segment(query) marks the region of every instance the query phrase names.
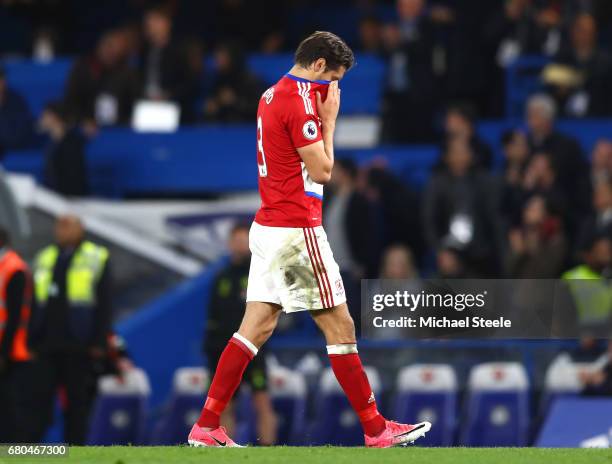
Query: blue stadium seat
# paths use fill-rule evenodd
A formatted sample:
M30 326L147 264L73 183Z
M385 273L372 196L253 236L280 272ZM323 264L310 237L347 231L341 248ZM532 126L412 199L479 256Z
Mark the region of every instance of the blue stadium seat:
M350 70L340 84L342 91L342 107L341 111L343 115L362 114L368 114L379 115L381 108L382 96L386 71L386 66L383 60L373 55L360 54L356 56L356 63L353 69Z
M184 367L176 370L174 375L173 388L169 402L163 415L156 425L152 436L148 442L155 445L171 445L184 443L192 426L198 418L203 404L204 394L209 384L209 374L206 369L195 367Z
M140 134L127 129L105 129L88 146L88 171L94 193L111 197L129 194L140 194L166 192L178 192L182 193L257 189L257 178L253 171L254 143L255 132L252 125L237 126L210 126L199 128L185 128L174 134L158 134L154 133ZM228 169L228 160L231 160L232 169Z
M35 177L39 182L43 180L44 164L44 153L39 150L19 150L6 152L1 164L8 171L18 173L29 174Z
M277 439L279 445L299 445L304 444L305 418L306 410L307 392L306 383L303 375L297 372L278 365L271 365L268 372L269 376L269 384L273 405L278 418L278 426Z
M274 363L268 363L269 392L278 421L277 438L277 445L291 445L295 446L304 444L304 438L306 414L307 393L306 382L302 374ZM238 393L235 400L236 422L235 440L239 443L257 443L257 417L253 406L251 392L248 388L242 387Z
M322 445L326 444L348 446L363 446L363 432L358 418L340 387L331 368L326 368L321 376L316 404L315 419L310 426L310 436L309 445ZM378 372L372 367L365 367L372 389L379 397L382 390Z
M529 384L526 372L523 366L518 363L486 363L475 366L470 373L466 415L465 424L462 431L461 443L466 446L526 446L527 442L529 423L529 413L528 404Z
M140 369L135 369L125 373L124 377L110 376L105 376L100 379L98 386L98 394L92 415L87 443L91 445L124 445L145 443L145 425L147 413L147 406L150 389L147 375Z
M30 60L8 60L3 63L6 70L9 86L21 94L29 104L30 110L34 116L38 116L42 111L45 105L50 101L62 98L67 80L73 61L71 58L61 58L48 62L38 62Z
M439 155L439 148L435 146L425 145L414 145L410 146L384 146L368 149L353 150L346 153L352 158L360 164L369 163L373 160L383 161L389 169L412 187L419 190L423 188L428 180L432 169Z
M394 419L407 423L415 423L425 421L431 422L433 426L431 431L423 438L419 440L419 446L452 446L456 424L457 390L457 382L455 373L451 365L418 364L401 369L399 373L393 411Z
M288 72L293 65L293 56L289 53L282 54L253 54L248 57L247 62L248 67L252 73L256 75L267 86L275 84L284 74Z

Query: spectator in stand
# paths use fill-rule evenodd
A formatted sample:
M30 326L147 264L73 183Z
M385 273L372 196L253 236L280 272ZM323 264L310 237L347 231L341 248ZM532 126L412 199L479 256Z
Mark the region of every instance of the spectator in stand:
M521 189L521 194L524 199L536 194L544 196L558 211L562 211L566 209L569 201L568 197L569 193L558 182L558 176L552 161L550 155L546 153L538 153L531 158L528 164L522 180Z
M382 165L373 165L365 173L365 192L371 205L370 211L372 215L375 226L370 233L370 248L376 250L377 262L380 256L380 250L393 244L403 244L412 250L417 261L422 258L425 253L425 246L420 223L420 199L418 194L412 190L403 182Z
M591 158L591 182L595 184L600 181L606 181L612 178L612 141L605 139L601 139L596 144L593 150Z
M578 237L577 244L580 249L584 248L588 242L589 238L598 235L608 236L612 241L612 178L598 180L594 185L593 194L593 213L583 221L580 229L580 233Z
M204 114L207 120L226 123L230 123L252 121L256 112L259 99L265 87L246 67L246 60L241 47L236 42L229 42L218 46L214 53L216 69L216 75L208 98L205 103Z
M383 117L382 139L386 142L430 142L434 140L433 119L435 104L436 89L433 62L434 43L431 18L426 14L425 0L397 0L399 23L386 25L383 32L383 39L388 65L383 102Z
M90 56L82 57L75 62L68 78L65 94L66 116L70 122L83 123L89 132L93 132L97 126L110 126L120 124L128 124L131 118L132 108L137 91L137 76L128 64L128 38L124 29L114 29L104 34L100 39L95 52Z
M504 169L501 181L502 188L500 209L506 226L519 224L521 221L521 212L523 200L522 189L522 185L529 158L529 147L526 135L522 132L518 130L511 130L506 132L502 135L501 142L504 158Z
M144 98L157 101L171 101L176 103L180 106L182 123L192 123L195 118L195 108L194 101L197 97L199 76L195 74L190 64L187 54L188 49L183 49L172 41L172 18L163 8L155 8L148 11L145 15L143 24L144 44L139 61L142 83L141 93Z
M464 0L459 2L432 2L430 9L430 15L435 25L436 44L434 50L434 67L436 76L441 82L446 101L468 101L481 114L490 115L489 97L486 92L490 87L485 50L485 44L483 40L483 28L495 7L497 2L488 2L480 0Z
M63 195L76 196L84 196L88 194L88 184L86 170L85 147L86 141L79 128L69 123L67 110L62 103L56 102L47 105L40 118L40 129L50 136L50 143L46 151L43 178L44 184L49 188Z
M520 227L511 229L508 235L509 248L505 263L507 277L520 279L553 278L558 277L563 269L567 248L567 242L563 232L562 222L559 216L543 196L535 195L528 200L523 211L522 223Z
M33 120L27 104L22 96L8 86L5 69L0 66L0 160L5 151L23 148L27 146L30 142L33 134Z
M465 261L465 265L476 275L489 276L496 275L498 259L497 252L500 241L499 222L497 215L497 195L490 175L472 166L474 157L470 147L464 139L456 139L451 142L444 157L445 169L433 175L427 185L423 201L423 224L425 236L430 247L438 253L450 249L459 251Z
M557 175L557 183L560 189L567 193L568 201L568 208L579 215L589 210L589 192L590 186L588 172L588 164L582 155L580 146L576 140L555 130L555 121L556 107L554 101L548 96L544 94L538 94L529 98L527 105L527 123L529 130L528 138L531 154L540 153L545 153L549 155ZM570 228L576 224L569 224Z
M559 50L561 36L560 31L560 16L556 10L547 6L540 8L538 4L531 0L508 0L504 2L497 2L500 8L485 23L483 32L487 50L490 78L488 83L490 99L494 113L499 115L503 114L505 87L505 69L519 57L523 55L553 55Z
M370 205L366 197L357 188L358 167L355 162L349 159L336 159L329 187L326 191L323 221L329 240L333 245L334 257L342 272L349 272L355 280L374 276L378 265L374 251L371 234L374 224L370 212Z
M541 26L547 22L551 24L551 18L546 22L547 13L538 15L537 7L530 0L507 0L487 23L485 27L485 36L495 48L495 59L498 66L503 69L521 55L536 54L547 54L547 41L548 31Z
M288 9L291 2L280 0L266 0L264 9L261 3L245 0L220 0L215 2L212 12L214 20L212 27L214 38L223 42L235 40L238 32L243 47L250 51L275 52L284 44L287 25L292 24L288 18Z
M468 266L467 266L464 254L458 249L451 247L446 247L437 251L436 258L437 273L435 277L442 279L451 279L472 278L476 276Z
M492 168L493 160L493 154L491 149L477 134L475 128L475 115L473 109L466 105L455 105L448 108L444 122L444 139L442 145L442 155L446 152L449 145L453 140L460 139L464 141L469 145L474 157L473 163L473 167L489 170ZM444 165L442 160L439 160L438 167L443 169Z
M416 269L413 255L410 249L403 245L399 244L395 245L392 245L385 250L382 260L382 264L379 279L393 279L397 280L418 278L418 270Z
M582 394L588 396L612 396L612 340L608 342L608 347L604 362L602 366L594 371L588 369L584 369L579 372L580 379L584 386Z
M378 268L378 242L375 231L376 226L368 199L357 187L358 179L358 168L355 162L349 159L336 159L331 181L324 197L323 222L329 241L332 245L333 253L342 275L349 308L359 308L360 292L359 281L363 278L375 278ZM354 318L359 321L358 310Z
M529 156L529 147L526 135L522 131L516 130L512 130L504 133L501 138L501 142L503 150L504 160L504 179L507 184L512 185L516 185L520 184L525 171Z
M363 53L379 54L382 52L382 25L378 18L374 16L366 16L360 20L359 27L359 32L360 48Z
M584 13L577 16L571 27L571 38L569 47L556 56L555 63L548 68L549 72L556 69L556 73L547 74L546 69L544 76L552 85L552 93L563 114L570 117L600 117L612 115L612 95L609 91L609 85L612 79L612 56L607 52L599 48L597 42L597 25L593 15Z

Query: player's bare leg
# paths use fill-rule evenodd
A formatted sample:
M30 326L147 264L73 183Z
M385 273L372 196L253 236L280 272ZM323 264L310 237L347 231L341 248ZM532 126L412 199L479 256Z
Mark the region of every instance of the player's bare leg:
M239 385L246 367L273 332L277 324L280 313L281 307L274 304L259 302L248 302L240 328L229 341L219 360L201 415L189 434L188 443L194 446L227 447L239 446L228 437L224 428L220 426L220 417L232 398Z
M413 425L387 421L379 412L377 408L375 398L357 351L354 323L345 303L331 309L311 311L314 320L325 336L330 363L338 381L359 418L364 431L366 446L383 448L410 443L421 437L431 428L431 424L427 422Z
M280 305L263 302L247 302L245 312L241 324L237 333L248 340L259 349L269 338L275 330L282 309Z

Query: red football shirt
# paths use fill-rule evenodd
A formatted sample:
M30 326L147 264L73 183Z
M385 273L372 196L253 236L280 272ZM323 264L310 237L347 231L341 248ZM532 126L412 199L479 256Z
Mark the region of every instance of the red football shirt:
M261 198L261 206L254 219L259 225L281 227L315 227L321 225L322 211L323 186L314 182L310 177L296 149L321 140L321 124L317 112L315 91L326 97L329 81L309 81L286 73L282 79L264 93L260 100L257 115L257 160L259 171L259 190Z

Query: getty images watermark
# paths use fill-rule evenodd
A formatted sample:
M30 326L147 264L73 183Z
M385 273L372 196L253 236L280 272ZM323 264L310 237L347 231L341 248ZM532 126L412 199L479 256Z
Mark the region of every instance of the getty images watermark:
M575 338L585 334L606 337L610 335L612 311L612 286L608 280L580 280L569 281L550 279L412 279L408 280L363 280L361 298L361 334L368 338L530 338L538 339L555 338Z

